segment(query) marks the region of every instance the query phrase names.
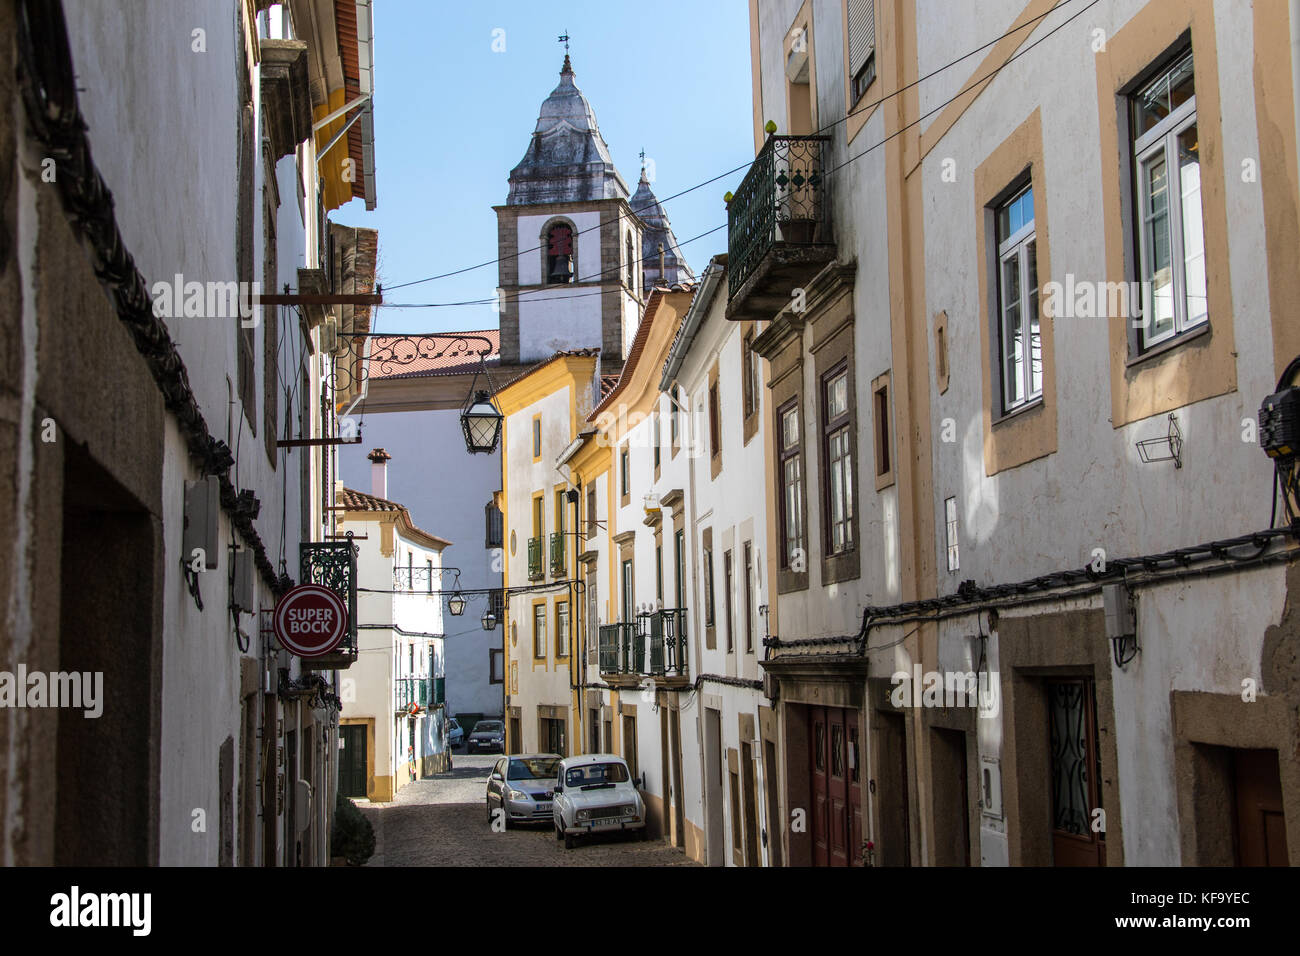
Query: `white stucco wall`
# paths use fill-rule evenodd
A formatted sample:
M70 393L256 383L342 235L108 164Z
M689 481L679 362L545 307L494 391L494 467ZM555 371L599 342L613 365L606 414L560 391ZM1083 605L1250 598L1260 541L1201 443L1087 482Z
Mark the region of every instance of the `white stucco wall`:
M485 546L485 506L500 487L500 454L468 455L456 410L379 413L363 418L361 444L341 446L341 476L348 487L369 493L371 489L371 463L364 457L375 447L384 447L393 457L387 467L388 496L407 506L418 526L453 543L441 553L444 567L460 569L460 584L465 590L501 587L501 573ZM501 646L501 627L485 632L479 622L487 605L486 595L471 595L463 617L447 617L447 701L450 714L477 713L500 717L502 704L501 684L490 684L489 648ZM446 574L442 585L451 587L455 576Z
M233 4L180 0L173 3L126 7L68 3L65 10L81 108L86 119L97 166L113 194L118 225L145 281L227 282L236 280L237 43L241 43ZM214 866L220 859L218 753L227 737L234 740L234 789L240 793L240 658L227 609L231 529L222 516L219 569L199 575L206 608L200 613L180 577L184 483L199 476L170 417L164 439L162 510L165 580L161 747L166 768L160 783L160 863ZM262 504L256 526L274 564L284 556L286 570L297 578L297 543L303 536L299 498L300 452L278 454L276 470L265 452L262 373L264 323L259 323L254 336L257 407L250 410L255 436L237 406L236 362L237 318L165 318L187 370L188 378L211 433L227 443L238 459L229 476L239 489L252 489ZM299 206L294 156L278 162L277 283L296 283L296 268L307 265L315 240L312 216L305 223ZM295 388L301 342L295 321L281 318L279 422L283 423L289 391L295 396L290 419L298 422L303 389ZM263 281L263 165L259 149L255 164L254 281ZM323 799L332 801L332 768L317 760L313 783ZM251 638L249 655L259 655L262 645L255 616L243 615L238 627ZM258 605L269 609L273 599L259 577L256 583ZM195 832L191 825L200 809L207 816L207 832ZM130 55L148 38L148 56ZM195 51L195 30L202 30L203 52ZM253 96L258 115L259 86L254 75ZM296 727L296 718L284 720L286 732Z

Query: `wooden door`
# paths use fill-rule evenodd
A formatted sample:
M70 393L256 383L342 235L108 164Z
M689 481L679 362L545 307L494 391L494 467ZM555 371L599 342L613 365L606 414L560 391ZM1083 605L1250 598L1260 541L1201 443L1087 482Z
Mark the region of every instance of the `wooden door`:
M1100 786L1100 761L1098 749L1095 686L1091 679L1049 680L1046 684L1049 718L1050 790L1052 796L1052 843L1054 864L1058 866L1105 866L1105 832L1097 829L1102 808Z
M344 723L338 730L339 743L338 764L338 787L345 797L365 797L365 765L367 758L365 751L365 723Z
M812 856L813 866L842 866L861 865L861 766L858 742L858 711L838 708L809 707L809 726Z
M1236 830L1237 866L1289 866L1280 776L1276 750L1235 750L1233 754L1236 813Z

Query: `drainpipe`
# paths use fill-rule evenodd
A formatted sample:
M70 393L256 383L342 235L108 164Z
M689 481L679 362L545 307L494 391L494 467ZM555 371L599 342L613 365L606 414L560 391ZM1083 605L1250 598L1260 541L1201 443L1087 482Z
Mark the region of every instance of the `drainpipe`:
M1291 47L1291 62L1293 91L1293 109L1295 121L1297 156L1297 175L1300 176L1300 0L1289 0L1289 23Z

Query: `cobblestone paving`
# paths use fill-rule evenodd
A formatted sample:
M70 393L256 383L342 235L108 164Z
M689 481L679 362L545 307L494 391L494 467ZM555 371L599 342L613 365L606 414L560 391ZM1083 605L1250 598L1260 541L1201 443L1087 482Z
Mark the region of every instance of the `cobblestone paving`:
M549 825L495 832L487 824L484 797L487 775L498 757L491 755L456 755L453 770L416 781L399 790L393 803L382 804L357 803L376 830L376 850L368 866L655 866L694 865L682 852L658 840L644 841L620 835L582 840L573 850L565 850Z

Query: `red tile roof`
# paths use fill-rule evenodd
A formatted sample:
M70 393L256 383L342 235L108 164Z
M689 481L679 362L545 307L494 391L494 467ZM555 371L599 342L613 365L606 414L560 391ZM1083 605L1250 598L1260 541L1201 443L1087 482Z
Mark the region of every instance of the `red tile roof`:
M471 373L479 368L482 343L475 340L456 341L457 336L480 336L491 341L490 351L483 357L489 369L500 365L500 333L498 329L472 331L439 333L437 339L424 339L418 336L391 335L375 336L370 339L369 379L398 379Z
M338 503L348 511L379 512L396 514L407 533L424 539L431 545L440 550L451 545L451 542L424 530L415 525L407 508L402 504L380 497L344 487L338 494Z
M598 402L603 400L616 385L619 379L619 375L615 374L607 374L600 377L600 389L598 398Z

